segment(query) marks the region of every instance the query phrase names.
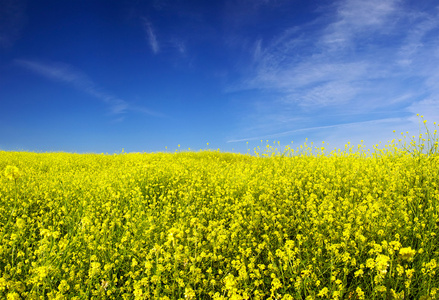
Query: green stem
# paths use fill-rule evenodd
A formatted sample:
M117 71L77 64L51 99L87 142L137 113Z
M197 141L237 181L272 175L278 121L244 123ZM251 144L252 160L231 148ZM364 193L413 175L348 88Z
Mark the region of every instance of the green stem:
M17 188L17 179L14 179L15 185L15 196L14 211L15 211L17 204L17 193L18 195Z

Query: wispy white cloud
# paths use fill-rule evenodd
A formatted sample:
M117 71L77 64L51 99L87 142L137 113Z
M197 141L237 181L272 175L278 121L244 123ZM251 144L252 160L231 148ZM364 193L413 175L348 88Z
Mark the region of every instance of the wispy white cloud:
M180 39L173 38L171 41L172 46L183 56L187 54L187 47L185 42Z
M140 19L146 39L149 45L151 50L154 54L165 53L173 53L170 51L177 51L180 55L180 57L185 57L188 53L188 42L185 36L181 36L174 33L169 34L169 32L160 32L160 42L158 36L158 31L153 25L149 19L145 17L141 17ZM171 4L164 3L163 9Z
M396 121L400 121L400 119L392 118L386 118L384 119L378 119L369 121L353 122L338 124L333 125L319 126L309 127L291 130L283 132L273 134L261 136L251 137L240 139L235 139L237 140L232 139L227 141L228 143L248 141L266 139L277 139L284 136L289 136L295 133L304 132L318 131L330 129L340 129L349 128L355 126L360 126L364 127L384 123L391 123Z
M341 0L323 10L319 18L303 25L287 28L272 38L257 38L249 52L249 57L253 57L252 70L233 90L262 90L271 95L254 101L251 112L242 116L243 121L231 141L244 141L248 135L256 138L298 133L305 128L342 128L345 135L355 135L358 126L340 126L336 115L345 114L344 124L362 124L361 122L371 122L370 117L377 113L388 113L393 126L405 126L404 122L414 123L408 116L413 116L415 108L421 113L426 110L436 110L439 117L439 107L433 105L432 96L439 91L439 50L439 18L438 9L418 11L410 7L402 0ZM367 125L370 130L369 136L377 135L376 127ZM332 130L333 135L338 130Z
M143 23L143 27L146 34L147 39L154 54L157 54L160 50L160 46L156 36L155 31L154 32L151 22L146 18L144 18L142 19Z
M28 60L20 59L16 59L15 63L38 74L48 78L54 80L65 82L70 84L80 89L93 93L94 89L94 84L90 78L80 71L67 64L57 62L45 63L37 61Z
M45 63L38 61L20 59L16 59L15 63L20 66L49 79L66 83L83 92L84 92L108 105L112 114L117 115L121 115L131 110L154 116L163 116L163 115L143 107L131 105L126 101L104 91L100 88L84 73L70 65L63 63L55 62Z
M412 103L411 105L407 107L407 110L412 113L410 120L414 123L419 123L419 118L415 115L419 113L423 115L424 119L430 122L435 122L439 123L439 95L432 95L432 96L417 102Z
M371 0L367 1L361 0L346 0L338 3L335 16L333 22L329 24L324 30L320 41L328 50L332 51L351 46L354 41L377 33L381 35L386 33L390 33L395 25L391 17L397 12L401 1L397 0Z

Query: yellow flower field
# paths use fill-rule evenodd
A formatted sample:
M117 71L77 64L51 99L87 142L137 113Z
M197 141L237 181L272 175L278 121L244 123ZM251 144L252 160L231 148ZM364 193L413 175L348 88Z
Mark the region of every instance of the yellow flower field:
M435 133L407 143L402 139L391 142L385 147L366 151L360 146L329 152L322 147L305 146L294 151L288 147L281 151L269 146L259 150L256 156L209 151L165 153L125 153L114 155L16 152L0 152L0 298L5 299L424 299L439 299L439 158Z

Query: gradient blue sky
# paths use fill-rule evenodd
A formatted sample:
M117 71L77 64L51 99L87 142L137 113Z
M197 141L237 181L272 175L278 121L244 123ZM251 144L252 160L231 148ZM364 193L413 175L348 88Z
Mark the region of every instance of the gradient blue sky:
M0 150L88 152L151 152L189 148L196 150L208 148L243 152L261 144L261 139L299 146L306 138L317 143L326 140L330 148L343 146L347 141L357 144L362 138L368 146L394 137L393 130L418 133L418 113L423 114L429 123L439 120L439 3L435 0L347 0L331 1L309 0L232 0L216 1L168 0L132 1L88 0L0 0Z

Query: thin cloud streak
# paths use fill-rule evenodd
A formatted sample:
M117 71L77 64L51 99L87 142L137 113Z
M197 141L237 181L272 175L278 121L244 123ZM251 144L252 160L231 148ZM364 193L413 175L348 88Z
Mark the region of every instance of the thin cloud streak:
M432 31L439 26L439 20L436 18L432 18L429 16L425 16L426 19L418 24L413 28L409 30L405 43L399 50L397 55L399 59L398 62L400 65L405 66L410 65L416 57L419 51L426 46L423 40L427 35L431 31Z
M405 2L401 0L343 0L326 9L320 17L300 27L287 28L276 37L264 40L259 37L249 50L249 57L253 57L251 74L244 77L240 84L235 84L233 91L252 90L260 90L272 92L275 96L261 100L255 100L249 111L240 119L246 119L245 126L234 134L244 136L252 133L247 129L255 122L265 130L254 131L254 140L287 135L296 131L287 130L301 125L296 122L286 122L276 121L300 116L305 118L308 124L326 124L315 128L331 128L336 120L327 116L329 110L331 115L352 113L360 116L359 121L367 119L367 115L374 112L399 110L413 115L413 107L428 110L425 104L419 105L413 104L430 98L439 91L439 51L435 50L439 45L439 11L418 12L404 6ZM231 139L231 141L246 141L249 139ZM432 110L439 110L438 106L431 106ZM277 131L281 134L266 134ZM313 24L321 24L318 29ZM326 12L332 10L332 14ZM324 118L323 122L318 120Z
M171 42L174 47L182 56L186 55L187 48L186 50L186 45L183 41L176 39L172 39Z
M87 75L67 64L61 63L45 63L34 61L20 59L16 59L15 63L20 66L33 72L49 79L66 83L81 91L86 93L108 105L112 114L117 115L125 114L128 110L139 112L153 116L164 116L161 114L142 107L131 106L128 102L115 96L102 91Z
M360 39L365 36L369 36L377 33L382 34L390 31L394 24L389 19L398 9L399 0L371 0L367 1L359 0L346 0L339 3L336 15L336 20L332 23L328 25L320 41L327 51L336 51L351 46L355 39Z
M390 123L401 120L398 118L385 118L383 119L378 119L369 121L353 122L333 125L321 126L310 127L292 130L274 134L262 136L228 140L227 143L243 142L248 141L270 139L277 138L290 135L294 133L313 131L325 129L344 128L350 127L354 125L358 126L359 125L364 125L364 126L381 123Z
M143 19L143 27L145 32L147 36L147 39L154 54L156 54L159 52L160 48L156 35L153 29L151 24L148 19L144 18Z

